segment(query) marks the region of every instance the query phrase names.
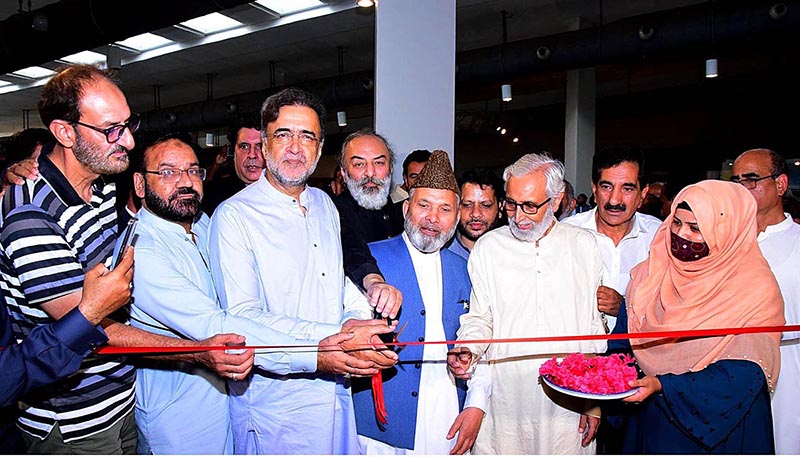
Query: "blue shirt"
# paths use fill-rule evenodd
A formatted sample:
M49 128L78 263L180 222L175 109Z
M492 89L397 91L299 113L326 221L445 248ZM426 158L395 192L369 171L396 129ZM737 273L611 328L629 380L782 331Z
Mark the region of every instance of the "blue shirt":
M233 315L220 308L211 275L207 243L209 219L204 213L192 227L189 235L180 224L162 219L143 207L139 212L134 245L135 259L133 301L131 316L132 325L154 333L173 337L200 340L221 333L237 333L245 336L249 345L305 344L309 343L289 337L249 319ZM139 452L163 454L219 454L233 451L226 381L204 367L181 362L145 361L137 373L136 400L136 418L140 433ZM290 357L283 352L257 354L256 362L262 369L281 371Z
M470 251L468 250L461 244L458 233L453 237L453 238L450 244L447 248L449 251L454 253L462 258L468 262Z
M15 344L7 311L3 306L0 310L0 368L2 374L0 378L0 453L14 453L23 452L15 423L18 414L15 402L22 395L72 374L79 368L82 361L93 349L107 341L107 337L101 329L90 324L76 307L56 322L36 327L21 344Z

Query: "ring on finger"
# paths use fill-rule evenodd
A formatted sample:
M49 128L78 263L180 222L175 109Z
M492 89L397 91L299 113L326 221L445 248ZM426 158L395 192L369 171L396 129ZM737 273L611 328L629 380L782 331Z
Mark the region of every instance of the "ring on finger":
M237 374L235 373L231 373L231 379L235 381L236 381L237 377Z

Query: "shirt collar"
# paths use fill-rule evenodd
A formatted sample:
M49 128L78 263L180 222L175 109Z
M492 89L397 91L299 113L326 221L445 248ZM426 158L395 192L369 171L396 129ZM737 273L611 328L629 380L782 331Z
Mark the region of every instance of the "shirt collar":
M67 206L74 206L83 205L87 203L79 196L73 187L62 173L49 158L49 155L43 155L39 157L39 173L45 179L56 194ZM94 194L103 187L104 181L102 177L98 177L92 184L92 193Z
M299 210L299 207L297 201L294 197L284 194L277 189L266 179L266 172L258 179L260 180L250 185L257 189L268 198L274 201L279 205L293 208ZM308 212L309 208L308 202L310 198L308 185L306 185L300 196L300 203Z
M155 228L159 232L173 232L182 236L188 236L183 226L175 222L167 220L155 214L151 211L143 206L142 206L136 216L144 225L151 226ZM194 222L191 227L194 228Z
M649 232L647 226L643 222L638 211L634 213L632 226L630 231L623 236L622 240L630 238L637 238L640 234ZM591 213L590 220L590 228L597 233L600 233L597 224L597 206L588 212Z
M787 230L791 227L794 222L790 214L788 213L784 213L785 219L777 224L771 225L766 227L764 231L758 234L757 240L761 241L769 236L777 234Z

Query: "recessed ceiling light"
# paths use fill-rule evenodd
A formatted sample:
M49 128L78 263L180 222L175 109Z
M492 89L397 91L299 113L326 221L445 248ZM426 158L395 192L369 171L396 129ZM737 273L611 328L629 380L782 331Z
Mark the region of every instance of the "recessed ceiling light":
M63 57L59 60L74 64L93 64L103 62L106 60L106 56L102 54L95 52L86 50L84 51Z
M254 2L281 15L285 15L308 9L324 6L324 4L317 0L257 0Z
M173 41L155 34L149 33L145 33L127 39L123 41L116 42L117 45L140 51L144 51L164 46L173 43Z
M180 25L204 34L207 34L235 28L244 24L220 13L215 12L213 13L199 17L180 23Z
M37 79L54 75L55 72L46 68L41 67L37 66L33 66L12 72L11 75L25 77L23 78Z

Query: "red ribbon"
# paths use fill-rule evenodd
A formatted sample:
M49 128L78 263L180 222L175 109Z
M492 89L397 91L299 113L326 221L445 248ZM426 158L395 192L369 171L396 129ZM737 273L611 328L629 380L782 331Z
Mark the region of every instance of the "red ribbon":
M376 413L376 417L380 424L386 425L388 421L387 420L388 415L386 410L383 387L382 370L380 370L371 377L372 389L372 394Z
M532 342L580 341L595 340L615 340L635 338L640 339L670 339L760 333L775 333L800 331L800 325L788 325L786 326L771 326L736 328L726 328L631 333L619 334L580 335L494 339L466 340L392 342L397 346L407 346L433 344L498 344ZM245 349L284 351L288 349L307 349L301 352L324 350L340 350L338 346L296 345L262 345L260 346L201 346L153 347L130 347L108 346L97 349L94 353L102 355L125 354L175 353L198 352L216 350ZM383 425L387 424L387 413L384 399L382 373L381 371L372 376L372 392L377 420ZM364 349L371 349L373 345L364 345Z
M645 339L670 339L760 333L775 333L800 331L800 325L787 325L785 326L773 326L687 330L664 331L617 334L579 335L491 339L432 341L424 341L392 342L397 346L409 346L435 344L497 344L535 342L575 341L598 340ZM316 352L320 350L341 350L335 345L328 346L308 345L261 345L259 346L179 346L173 347L141 346L137 347L105 346L94 351L101 355L199 352L215 350L244 349L260 350L264 352L273 351L282 351L294 349L306 350L293 352ZM372 345L366 343L362 349L371 349Z

